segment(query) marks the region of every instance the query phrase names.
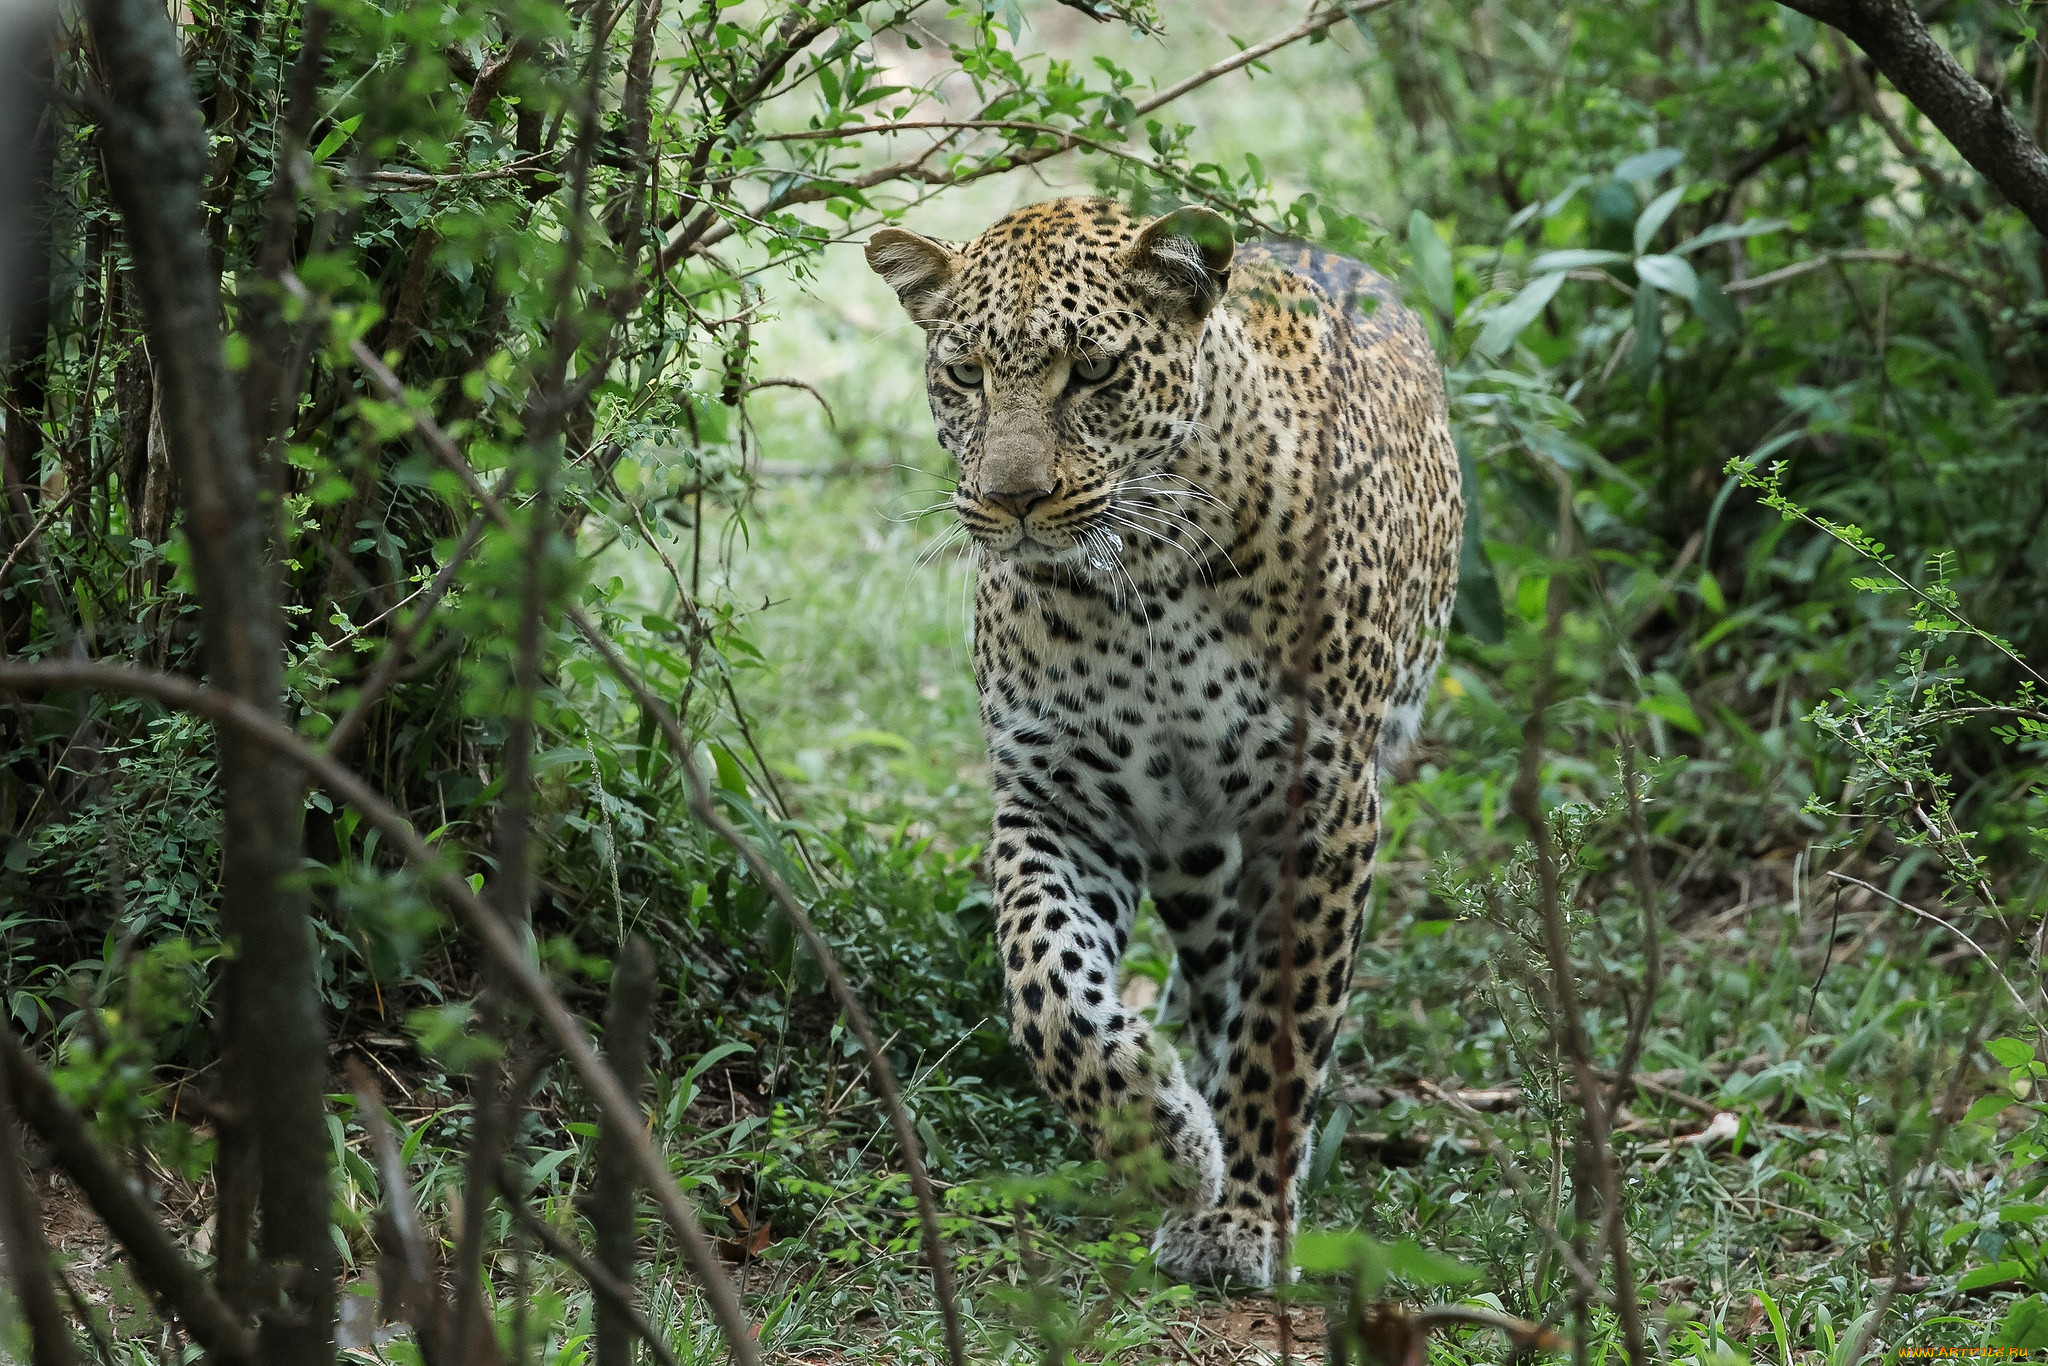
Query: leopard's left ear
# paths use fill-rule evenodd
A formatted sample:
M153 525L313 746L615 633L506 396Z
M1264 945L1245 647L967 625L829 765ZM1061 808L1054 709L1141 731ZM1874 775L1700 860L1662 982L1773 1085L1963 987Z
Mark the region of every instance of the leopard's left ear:
M1204 316L1228 288L1230 267L1234 254L1234 233L1228 220L1206 208L1187 206L1152 221L1141 230L1135 242L1121 254L1122 263L1136 274L1138 286L1160 298L1185 304L1197 319Z

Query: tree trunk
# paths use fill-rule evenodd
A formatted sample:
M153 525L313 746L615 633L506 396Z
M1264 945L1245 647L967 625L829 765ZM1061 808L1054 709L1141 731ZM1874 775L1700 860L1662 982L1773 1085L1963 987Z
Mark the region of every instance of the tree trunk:
M266 555L266 508L252 458L240 401L225 366L219 325L220 285L202 213L203 178L208 168L206 136L166 12L155 0L94 0L85 7L116 107L105 141L111 188L123 218L156 373L157 408L185 519L211 682L269 714L282 716L281 623ZM330 1200L324 1108L327 1058L304 889L298 877L302 792L298 775L234 729L217 730L224 821L220 896L223 931L235 955L225 983L226 1149L254 1148L265 1292L258 1304L262 1358L273 1366L313 1366L333 1360L337 1258L329 1231ZM223 1265L233 1265L240 1249L222 1247Z
M1941 131L1967 162L1994 185L2043 233L2048 235L2048 159L2002 101L1971 76L1935 38L1908 0L1786 0L1788 7L1839 29L1868 55L1879 71Z

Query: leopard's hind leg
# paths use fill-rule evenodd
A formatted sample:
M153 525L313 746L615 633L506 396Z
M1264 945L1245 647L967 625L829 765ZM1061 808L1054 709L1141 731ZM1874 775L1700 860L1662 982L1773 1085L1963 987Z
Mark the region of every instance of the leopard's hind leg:
M1284 1270L1277 1263L1282 1229L1291 1241L1320 1093L1346 1005L1368 891L1378 818L1377 772L1371 765L1311 765L1303 784L1326 797L1303 811L1291 861L1272 840L1247 855L1238 904L1244 920L1234 961L1236 999L1223 1031L1223 1065L1207 1090L1223 1150L1224 1182L1215 1206L1170 1211L1153 1243L1160 1268L1182 1279L1268 1285ZM1292 961L1282 965L1282 929L1292 920Z

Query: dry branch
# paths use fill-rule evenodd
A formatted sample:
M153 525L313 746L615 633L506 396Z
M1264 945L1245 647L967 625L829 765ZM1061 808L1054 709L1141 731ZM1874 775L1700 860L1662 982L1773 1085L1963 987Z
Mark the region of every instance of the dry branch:
M636 935L622 944L605 1019L604 1056L629 1097L637 1097L646 1075L648 1038L655 995L655 964L646 940ZM612 1277L623 1284L632 1280L635 1241L634 1210L636 1186L627 1147L618 1131L619 1122L608 1116L601 1118L588 1215L596 1236L598 1261ZM631 1366L634 1331L628 1318L615 1303L601 1302L596 1315L594 1366Z
M422 839L409 821L357 775L269 715L236 697L171 674L82 662L0 663L0 691L38 693L54 689L78 688L143 697L211 719L221 731L233 733L289 761L334 796L353 807L459 911L485 951L555 1039L602 1113L630 1120L636 1109L558 994L527 957L520 942L441 854ZM736 1297L697 1218L649 1136L635 1124L627 1135L634 1161L681 1244L738 1366L759 1366L758 1352Z
M695 758L694 748L673 710L656 696L604 632L572 602L564 608L572 624L663 732L684 775L692 813L738 853L813 952L871 1067L903 1159L918 1209L930 1272L945 1325L949 1356L955 1366L966 1366L965 1344L935 1195L923 1162L922 1148L878 1037L830 947L772 862L719 811L710 786ZM456 474L490 517L504 530L515 526L503 503L484 486L478 474L432 416L416 405L391 370L360 341L351 344L351 353L391 401L403 405L431 450ZM303 285L288 277L287 287L307 298Z
M195 1340L224 1363L244 1363L256 1360L257 1337L177 1248L157 1216L138 1196L119 1160L102 1147L77 1109L56 1090L8 1025L0 1021L0 1066L19 1115L40 1136L51 1158L74 1182L115 1239L127 1250L138 1279L180 1321ZM102 665L71 663L54 666L0 665L16 675L33 668L85 670L96 674L120 672ZM226 699L226 695L178 680L184 687Z
M2048 159L2004 103L1967 72L1935 38L1909 0L1785 0L1790 8L1837 28L1867 54L1880 72L1940 130L1969 164L1990 181L2043 233L2048 235Z

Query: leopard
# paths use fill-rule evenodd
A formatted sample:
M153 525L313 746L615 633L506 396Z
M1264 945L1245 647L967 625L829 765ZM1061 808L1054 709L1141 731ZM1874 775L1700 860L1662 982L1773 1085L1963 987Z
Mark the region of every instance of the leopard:
M1160 1271L1187 1282L1271 1286L1293 1238L1315 1122L1364 930L1380 824L1382 776L1416 737L1453 615L1466 507L1441 366L1427 327L1389 277L1339 253L1277 237L1241 241L1232 221L1198 203L1147 217L1113 198L1065 197L1013 210L969 242L940 241L892 225L869 235L864 255L923 333L926 389L939 443L958 467L949 500L975 558L971 646L994 814L983 852L1011 1037L1046 1092L1102 1158L1128 1162L1160 1210L1151 1252ZM1146 899L1173 948L1165 1008L1135 1009L1118 977Z

